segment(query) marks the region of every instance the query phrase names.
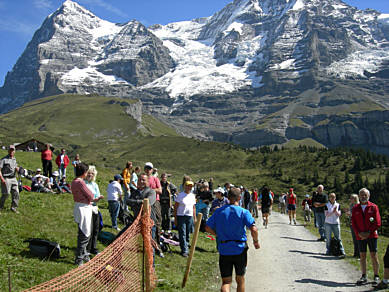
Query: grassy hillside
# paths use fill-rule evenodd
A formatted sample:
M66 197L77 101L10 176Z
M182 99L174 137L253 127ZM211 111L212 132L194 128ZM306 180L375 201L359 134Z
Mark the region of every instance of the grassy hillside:
M185 173L196 179L213 177L217 186L227 182L252 188L268 184L277 195L293 187L300 198L314 190L319 183L324 184L327 192L335 191L342 203L346 203L349 194L357 192L364 185L372 190L372 201L379 203L384 217L389 209L389 186L388 157L377 155L361 150L339 149L326 149L310 141L291 141L286 146L264 147L254 151L225 143L205 142L178 136L173 130L154 118L144 115L141 126L123 111L125 106L120 105L121 99L91 96L63 95L37 100L5 115L0 115L0 139L2 145L34 138L53 144L56 148L65 147L71 159L79 152L82 161L96 165L99 172L97 181L103 194L109 181L115 173L120 172L128 160L141 167L147 161L153 162L159 173L166 172L172 174L171 181L178 185ZM14 290L18 291L54 277L72 269L77 230L72 215L73 200L70 195L50 195L22 192L19 216L5 210L0 216L0 264L2 268L0 290L7 290L7 265L12 266ZM200 251L193 267L192 280L200 284L190 284L185 291L216 291L218 286L215 247L205 236L200 236ZM174 253L170 258L163 260L157 259L157 272L160 279L159 291L179 291L181 278L176 275L182 272L185 262ZM29 256L24 240L30 237L40 237L59 242L63 248L64 258L58 261L46 262ZM41 167L40 153L26 152L16 152L19 165L32 170ZM106 200L99 204L106 224L110 224ZM68 179L72 179L73 171L69 168ZM7 152L0 149L0 158ZM24 184L31 183L24 179Z

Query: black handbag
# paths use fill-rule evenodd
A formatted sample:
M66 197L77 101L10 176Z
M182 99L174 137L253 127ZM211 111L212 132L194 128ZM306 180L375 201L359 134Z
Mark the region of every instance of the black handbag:
M31 238L26 240L23 242L28 242L29 244L30 253L35 256L45 258L52 259L56 259L60 257L60 245L56 242L49 241L44 239L36 238Z

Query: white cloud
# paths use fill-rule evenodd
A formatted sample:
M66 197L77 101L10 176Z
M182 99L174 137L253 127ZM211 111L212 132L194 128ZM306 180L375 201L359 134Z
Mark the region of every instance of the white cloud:
M87 4L92 6L96 5L101 7L112 13L124 18L129 18L129 16L121 10L102 0L79 0L80 4L81 3Z
M48 10L52 10L54 7L53 3L49 0L33 0L33 4L35 8L40 9Z

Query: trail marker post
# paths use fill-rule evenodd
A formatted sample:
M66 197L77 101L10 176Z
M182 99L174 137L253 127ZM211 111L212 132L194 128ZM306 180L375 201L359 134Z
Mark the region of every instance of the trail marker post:
M195 228L193 238L192 236L192 241L188 259L185 273L182 284L182 288L184 288L186 284L187 280L189 276L191 266L194 253L198 237L200 227L203 214L201 213L200 213L197 215Z

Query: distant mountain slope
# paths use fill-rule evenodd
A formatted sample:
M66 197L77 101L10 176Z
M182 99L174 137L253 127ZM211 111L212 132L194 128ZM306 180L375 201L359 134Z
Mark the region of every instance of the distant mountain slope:
M46 19L6 78L4 85L0 90L0 112L6 112L36 98L61 93L93 94L140 99L146 110L173 126L182 134L188 136L237 143L246 147L284 143L292 139L312 139L327 146L347 145L361 146L379 151L388 150L389 93L389 17L373 10L359 10L338 0L235 0L210 17L156 26L148 28L134 20L124 24L114 24L100 19L74 2L68 0Z
M10 142L23 142L28 139L33 138L44 141L54 141L58 144L71 145L82 147L96 143L109 145L125 142L134 142L144 136L179 136L174 130L151 116L142 114L142 105L139 101L97 96L85 96L67 94L56 96L48 97L32 101L15 110L0 116L0 140Z

